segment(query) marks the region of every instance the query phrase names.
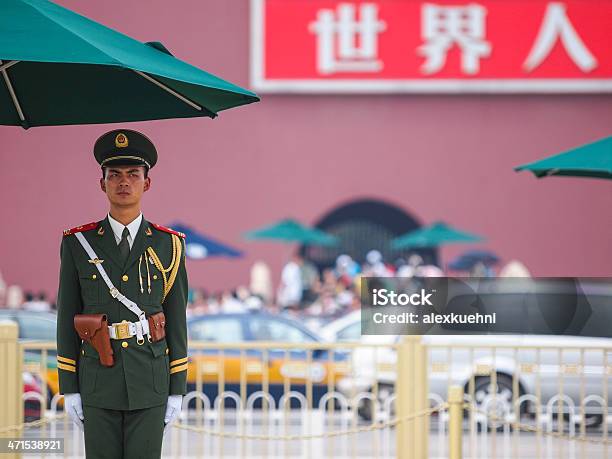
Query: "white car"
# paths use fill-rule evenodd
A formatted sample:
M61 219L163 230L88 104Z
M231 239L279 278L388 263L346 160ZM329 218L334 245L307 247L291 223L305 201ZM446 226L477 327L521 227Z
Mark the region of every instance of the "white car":
M541 412L557 412L559 397L565 404L564 411L580 412L580 401L584 399L587 424L599 424L605 411L605 359L607 358L608 371L612 370L612 339L604 338L547 335L425 335L422 340L429 349L429 396L444 400L449 384L459 384L469 395L470 381L474 378L474 398L478 404L492 399L490 374L495 373L497 381L496 401L511 407L513 399L513 377L517 376L519 387L517 398L524 395L520 412L533 411L536 393L540 392ZM401 337L388 335L355 337L354 330L360 328L360 315L357 311L327 325L321 332L330 341L358 341L364 345L356 348L352 355L352 374L338 381L338 390L350 399L371 392L377 380L379 399L382 407L386 398L393 394L397 375L397 354L394 347L369 347L374 344L396 344ZM371 419L371 403L365 398L359 403L359 412L362 417ZM608 405L612 406L612 375L607 378ZM580 371L582 354L583 372ZM517 346L516 352L511 346Z
M360 340L361 336L361 310L355 310L325 325L318 330L319 335L325 340L329 342L355 342Z

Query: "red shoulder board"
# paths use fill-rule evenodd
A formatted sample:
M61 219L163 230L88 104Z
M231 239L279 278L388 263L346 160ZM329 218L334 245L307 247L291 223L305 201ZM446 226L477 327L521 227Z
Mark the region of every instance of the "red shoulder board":
M186 237L184 233L176 231L158 224L152 223L151 224L152 226L161 231L179 236L180 237L184 238Z
M83 232L95 229L98 226L98 222L92 222L87 224L68 229L63 232L63 235L66 236L76 233L81 232Z

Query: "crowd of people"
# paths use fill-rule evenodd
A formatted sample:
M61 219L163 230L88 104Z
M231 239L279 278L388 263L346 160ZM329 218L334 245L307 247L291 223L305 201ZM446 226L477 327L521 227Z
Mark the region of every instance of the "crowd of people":
M241 286L235 289L212 293L200 288L191 292L188 313L192 315L226 312L243 312L251 310L262 310L273 313L284 312L310 316L338 317L360 307L361 277L387 277L394 276L408 278L440 277L451 274L434 265L425 264L421 256L415 254L405 259L400 257L392 263L386 262L379 250L369 250L362 264L345 254L338 256L333 267L325 268L320 271L314 264L297 253L292 256L282 269L278 287L274 289L270 269L264 261L258 261L252 266L249 286ZM477 263L466 273L471 277L524 277L530 275L525 266L517 261L512 261L497 273L491 264Z
M21 309L44 312L53 312L56 308L54 303L48 300L47 294L43 291L39 292L23 291L21 287L17 285L7 285L0 272L0 308Z
M345 254L338 256L334 266L320 270L314 264L296 252L282 268L279 285L274 289L271 271L268 265L262 261L255 262L251 269L249 285L240 286L235 289L213 292L200 288L192 288L189 294L188 315L240 312L259 310L274 313L284 312L310 316L335 317L341 316L360 307L361 277L385 277L394 276L408 278L437 277L451 275L435 265L425 264L421 256L414 254L405 259L400 257L392 263L385 261L379 250L369 250L362 264ZM16 285L7 286L0 273L0 307L16 308L37 311L55 311L55 304L49 300L44 292L24 292ZM529 276L529 272L520 262L512 261L497 273L490 264L476 263L467 274L473 277L520 277Z

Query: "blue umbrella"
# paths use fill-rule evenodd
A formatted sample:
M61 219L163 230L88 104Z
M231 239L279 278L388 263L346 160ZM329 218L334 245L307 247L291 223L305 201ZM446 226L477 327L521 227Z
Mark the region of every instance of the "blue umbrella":
M457 271L469 271L478 263L482 263L488 266L499 262L499 257L490 251L484 250L472 250L465 252L452 261L448 266L451 269Z
M188 226L178 223L169 226L177 231L184 233L186 236L186 254L187 258L196 260L214 257L226 257L237 258L243 256L243 252L240 251L197 232Z

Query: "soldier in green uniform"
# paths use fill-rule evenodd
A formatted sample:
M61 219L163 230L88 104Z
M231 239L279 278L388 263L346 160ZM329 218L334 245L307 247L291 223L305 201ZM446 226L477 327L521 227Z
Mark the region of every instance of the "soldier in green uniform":
M65 231L61 247L61 263L58 299L57 345L60 392L65 395L66 412L80 428L84 427L86 458L132 459L161 457L162 440L165 427L178 416L186 389L187 357L186 308L188 287L185 265L184 235L145 220L141 212L141 197L152 186L148 172L157 162L157 152L151 141L139 132L125 129L108 132L98 139L94 148L94 156L102 168L101 190L109 197L110 209L105 219ZM106 316L113 362L111 366L103 365L97 348L75 330L75 317L82 314L102 314ZM145 319L162 312L166 319L148 327ZM159 340L151 339L153 332L159 333L159 327L165 327L165 337ZM126 306L131 300L143 314L141 318ZM93 326L91 334L104 331ZM95 257L85 249L87 242Z

